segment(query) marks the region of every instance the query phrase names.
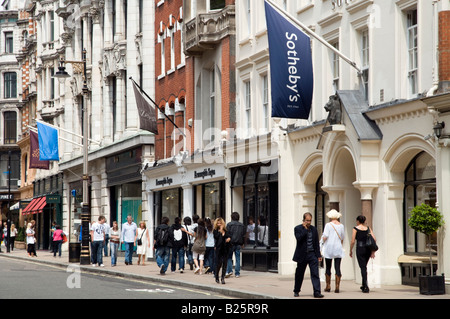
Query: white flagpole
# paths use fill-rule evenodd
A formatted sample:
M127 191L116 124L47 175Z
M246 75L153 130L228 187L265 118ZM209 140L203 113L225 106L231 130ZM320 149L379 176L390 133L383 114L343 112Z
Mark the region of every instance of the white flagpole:
M68 133L74 136L78 137L82 139L83 137L83 136L67 130L51 124L38 120L36 121L39 122L43 124L51 127L55 129L60 130L64 132ZM100 142L91 139L87 139L91 142L96 144L100 144ZM62 137L61 139L63 139Z
M58 139L71 143L78 146L82 147L83 145L80 144L69 140L61 137L58 134ZM27 125L28 128L33 131L37 133L39 131L36 128L31 126Z
M283 9L278 5L271 0L264 0L266 1L271 5L281 12L294 23L306 32L306 33L315 38L324 45L338 55L345 61L348 63L357 70L358 74L358 75L362 75L362 71L361 70L356 64L356 63L342 53L330 44L324 39L320 36L311 30L305 25L299 21L294 17Z

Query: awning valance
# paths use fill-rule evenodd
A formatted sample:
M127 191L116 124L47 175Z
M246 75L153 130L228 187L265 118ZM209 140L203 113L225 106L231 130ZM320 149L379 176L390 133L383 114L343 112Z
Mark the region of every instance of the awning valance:
M40 213L44 210L43 209L47 203L46 202L46 196L42 196L44 197L38 197L33 199L22 212L23 215L33 214Z

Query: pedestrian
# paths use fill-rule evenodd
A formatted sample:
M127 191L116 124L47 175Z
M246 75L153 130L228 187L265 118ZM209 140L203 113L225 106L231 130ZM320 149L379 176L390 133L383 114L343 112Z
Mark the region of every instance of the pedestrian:
M15 238L18 232L19 231L15 228L15 224L11 224L10 237L10 250L13 251L14 249Z
M269 239L268 241L269 235L269 228L266 224L266 219L263 215L258 218L258 225L255 230L256 232L257 230L257 244L258 246L269 247Z
M248 219L248 224L246 230L247 231L246 236L247 244L251 246L255 246L256 243L255 238L255 225L253 216L249 216Z
M36 240L35 236L35 232L33 228L33 224L32 223L28 223L26 232L27 238L26 243L27 241L27 248L28 256L31 257L37 257L36 253L35 244Z
M178 256L179 269L180 273L184 273L185 261L185 248L188 244L188 236L182 227L181 222L181 217L176 217L173 224L170 228L170 232L169 237L172 242L172 250L171 267L171 271L174 272L176 271L176 266L177 258Z
M53 221L52 224L50 232L51 232L50 235L51 250L53 253L54 249L54 243L53 239L54 231L56 231L56 221Z
M192 248L195 267L194 274L202 274L204 261L204 256L206 249L206 245L207 233L203 219L198 219L197 226L194 230L194 234L195 240Z
M103 252L105 257L108 257L108 246L110 238L110 228L111 228L109 224L105 218L104 228L105 226L105 241L103 247Z
M112 267L116 266L117 262L117 254L120 243L120 230L119 230L117 221L113 221L113 225L111 229L110 230L110 247L111 265Z
M297 266L295 274L294 297L298 297L303 281L306 266L309 265L311 279L315 298L324 298L321 293L319 273L319 263L322 259L320 252L318 233L316 228L311 225L312 217L311 213L308 212L303 215L303 223L295 227L294 231L295 237L297 242L295 252L293 257L293 261L297 262Z
M100 267L104 267L103 260L103 246L105 239L105 229L104 225L106 218L102 215L98 217L98 221L92 224L91 234L92 260L92 266L96 267L97 263Z
M190 270L193 270L194 260L193 262L193 257L192 248L194 241L194 237L189 234L193 233L192 234L194 233L192 223L192 219L188 216L183 219L183 224L184 222L183 228L186 232L188 239L188 245L187 245L185 253L186 253L186 257L190 266Z
M127 222L126 222L122 225L121 238L120 240L122 244L125 244L125 264L128 265L132 265L132 256L134 248L134 240L136 236L137 229L137 225L132 221L132 216L128 214L127 218Z
M231 246L229 253L227 267L227 272L226 276L227 278L231 276L233 272L233 252L235 257L235 277L238 278L240 277L240 251L245 239L246 231L244 224L239 221L240 216L238 212L232 212L231 217L232 221L227 224L226 228L228 231L231 238L230 242Z
M154 236L154 247L156 250L156 259L157 265L160 269L160 274L163 275L165 274L168 268L170 257L170 252L171 244L169 238L169 227L168 225L170 221L168 217L164 216L161 220L161 224L156 228Z
M205 225L207 233L207 238L205 244L206 248L205 255L205 264L204 262L205 270L205 274L211 273L215 274L215 241L213 232L214 228L213 222L209 217L205 217Z
M228 258L230 247L231 238L227 231L224 219L220 217L214 221L214 227L215 251L216 260L215 265L215 279L216 283L219 283L219 276L220 268L222 268L221 283L225 285L225 276Z
M7 231L7 222L4 222L3 225L3 241L6 248L8 247Z
M327 217L331 220L326 224L322 236L321 241L323 244L322 254L325 259L325 263L326 269L325 273L326 281L326 287L323 291L330 292L331 290L331 268L332 262L334 259L335 275L335 293L339 293L341 277L342 277L340 266L342 258L344 257L343 242L345 233L344 232L344 225L339 222L342 214L333 209L327 213Z
M356 253L357 260L361 271L362 283L361 289L363 293L369 293L370 290L368 286L367 275L367 264L370 258L375 258L375 252L370 250L366 246L366 240L369 232L376 241L376 239L372 231L369 227L364 225L366 220L366 216L361 215L356 218L356 225L353 229L349 255L352 257L352 253L355 242L357 242Z
M52 243L53 253L53 257L56 257L56 253L58 252L58 256L61 257L61 252L62 252L61 248L63 241L63 236L67 234L62 230L60 225L55 225L55 229L53 232Z
M136 233L135 242L137 245L138 265L140 265L141 259L142 257L142 265L145 266L145 260L147 252L150 247L150 240L148 231L146 227L146 223L142 220L139 224L139 228L138 228Z

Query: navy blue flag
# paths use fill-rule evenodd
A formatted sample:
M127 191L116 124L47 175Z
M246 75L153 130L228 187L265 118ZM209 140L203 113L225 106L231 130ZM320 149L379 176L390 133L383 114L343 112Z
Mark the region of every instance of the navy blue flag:
M38 134L40 160L42 161L46 160L59 161L58 133L57 129L51 127L47 125L37 122Z
M308 119L311 109L313 90L313 71L311 51L310 38L281 14L272 5L265 1L265 7L268 37L269 44L272 99L272 117L302 119Z

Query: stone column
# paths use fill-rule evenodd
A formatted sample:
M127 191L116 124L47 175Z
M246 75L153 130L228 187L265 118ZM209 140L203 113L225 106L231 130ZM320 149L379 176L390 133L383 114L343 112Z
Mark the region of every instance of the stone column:
M366 225L370 227L371 228L373 228L373 224L372 222L373 218L372 197L373 190L378 187L378 185L372 184L366 184L357 182L353 183L353 184L356 188L360 190L361 196L361 207L362 213L366 218Z
M103 38L99 18L100 20L100 10L91 7L89 13L93 23L93 46L88 54L92 56L91 80L92 85L91 90L92 90L91 109L91 123L92 131L91 133L92 139L100 142L103 136L102 114L103 105L102 96L102 74L99 63L102 59ZM99 144L90 144L91 148L98 148Z

